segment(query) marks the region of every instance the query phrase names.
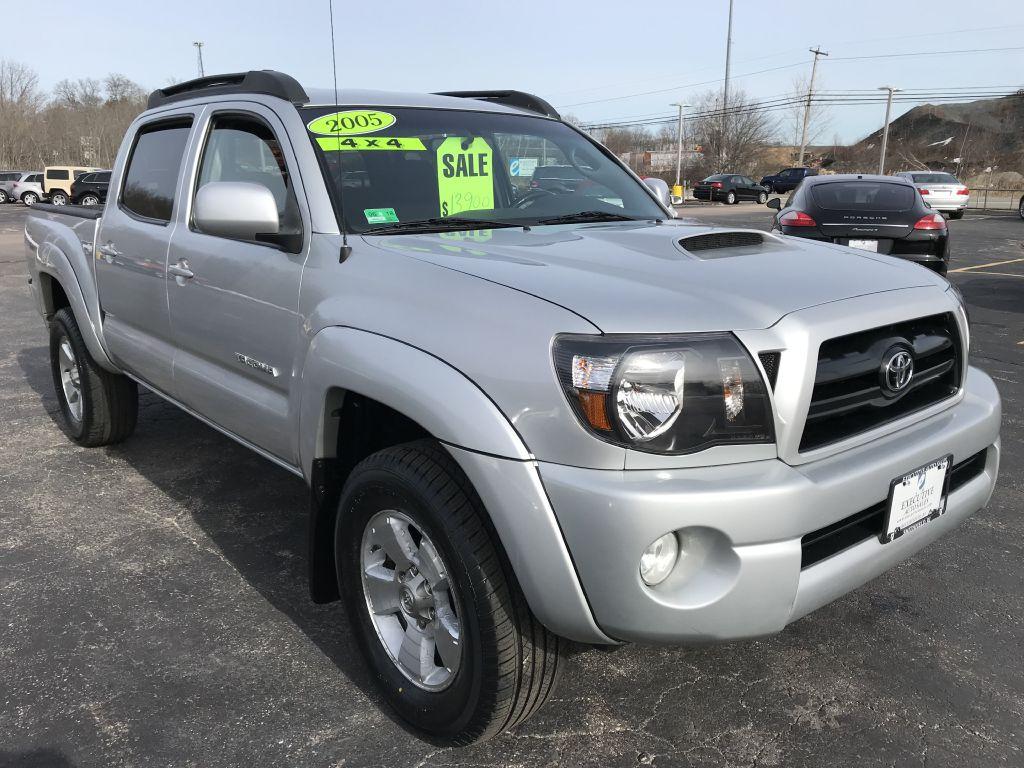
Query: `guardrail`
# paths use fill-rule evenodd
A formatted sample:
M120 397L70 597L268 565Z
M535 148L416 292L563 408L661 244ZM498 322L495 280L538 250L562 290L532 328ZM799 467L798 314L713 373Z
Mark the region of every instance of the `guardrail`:
M1024 196L1024 189L1008 189L981 187L971 187L970 192L970 197L967 208L981 210L1017 210L1022 196Z

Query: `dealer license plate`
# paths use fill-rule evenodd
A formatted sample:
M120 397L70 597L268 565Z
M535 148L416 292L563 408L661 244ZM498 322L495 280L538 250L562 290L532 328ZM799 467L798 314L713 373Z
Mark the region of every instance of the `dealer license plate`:
M854 239L850 239L848 243L849 247L872 252L878 252L878 240Z
M950 472L952 464L952 456L945 456L892 481L890 489L888 510L882 542L887 543L921 526L945 512Z

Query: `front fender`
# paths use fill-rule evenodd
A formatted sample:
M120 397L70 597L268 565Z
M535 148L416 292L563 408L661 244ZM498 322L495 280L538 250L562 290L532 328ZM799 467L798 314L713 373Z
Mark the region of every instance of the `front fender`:
M317 332L310 345L301 377L300 436L300 456L303 470L309 480L313 459L332 454L331 435L326 423L330 414L324 414L324 404L330 401L329 392L338 389L358 393L388 406L414 421L439 441L473 451L510 459L527 460L533 458L509 421L481 389L457 369L424 351L387 337L349 327L330 327Z

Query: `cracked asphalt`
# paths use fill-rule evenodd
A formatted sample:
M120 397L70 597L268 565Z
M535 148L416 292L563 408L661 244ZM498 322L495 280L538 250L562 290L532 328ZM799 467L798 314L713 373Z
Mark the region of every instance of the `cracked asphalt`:
M692 648L630 646L612 650L581 649L572 657L555 698L516 733L467 749L437 749L417 739L394 720L375 693L340 606L310 604L305 587L307 490L300 481L151 395L144 395L137 433L121 446L84 450L67 441L51 419L56 407L48 368L45 330L30 301L22 258L23 207L0 207L0 733L0 766L80 768L118 766L637 766L1024 766L1024 597L1021 362L1024 357L1024 222L1007 214L969 216L952 223L954 280L969 298L974 331L972 360L994 376L1004 399L1002 476L990 505L954 532L898 568L770 638L748 643ZM742 206L687 208L683 216L767 228L765 208Z

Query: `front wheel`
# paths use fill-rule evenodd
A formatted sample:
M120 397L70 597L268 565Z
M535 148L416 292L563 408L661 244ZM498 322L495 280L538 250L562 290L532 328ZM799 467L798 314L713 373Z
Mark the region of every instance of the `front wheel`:
M525 720L543 704L554 688L567 642L550 633L531 615L477 494L450 455L432 441L420 441L382 450L361 462L347 479L340 502L335 541L339 583L358 642L388 702L410 725L442 743L465 744L485 740Z
M768 194L765 192L761 192L758 196L757 200L759 204L763 205L767 203L768 198Z
M136 424L138 395L135 382L122 375L112 373L98 366L88 351L71 308L66 307L56 312L50 323L50 358L53 383L60 406L58 422L67 436L79 445L93 447L116 443L126 439L134 430Z
M732 205L737 203L737 196L735 192L731 191L727 193L726 200L726 204Z
M61 191L53 192L50 198L50 203L54 205L60 206L67 205L69 201L67 194Z
M8 195L5 190L0 189L0 204L7 203L10 199Z
M36 204L40 200L37 194L33 192L25 192L21 198L22 201L25 205L30 207Z

